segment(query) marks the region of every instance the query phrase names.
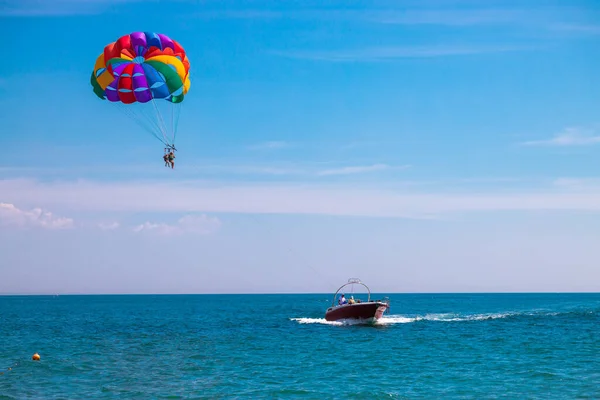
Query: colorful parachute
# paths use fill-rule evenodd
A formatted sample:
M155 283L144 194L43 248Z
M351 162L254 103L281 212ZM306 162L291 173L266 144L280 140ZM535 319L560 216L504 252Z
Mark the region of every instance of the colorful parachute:
M95 94L101 99L106 99L118 106L116 107L135 120L168 147L174 147L174 143L181 104L190 87L189 73L190 63L182 46L174 40L163 34L148 32L135 32L121 37L116 41L107 45L97 59L91 77L91 83ZM167 111L162 110L166 107Z

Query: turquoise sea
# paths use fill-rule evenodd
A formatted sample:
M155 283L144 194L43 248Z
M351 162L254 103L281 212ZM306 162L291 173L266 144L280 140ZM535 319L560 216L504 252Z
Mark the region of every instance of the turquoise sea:
M600 294L386 294L392 300L389 315L379 324L373 326L326 323L323 314L333 298L328 294L302 295L144 295L110 296L0 296L0 399L194 398L213 399L237 398L368 399L431 398L600 399ZM42 358L38 363L30 359L36 351Z

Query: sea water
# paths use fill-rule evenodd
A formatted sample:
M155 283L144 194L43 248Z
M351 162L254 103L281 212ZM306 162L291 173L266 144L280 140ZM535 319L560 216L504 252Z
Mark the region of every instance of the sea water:
M302 295L141 295L113 296L0 296L0 399L174 398L304 398L308 399L471 398L557 399L600 398L600 294L389 294L392 308L375 326L326 322L323 315L333 299L329 294ZM41 361L31 361L33 353L40 353Z

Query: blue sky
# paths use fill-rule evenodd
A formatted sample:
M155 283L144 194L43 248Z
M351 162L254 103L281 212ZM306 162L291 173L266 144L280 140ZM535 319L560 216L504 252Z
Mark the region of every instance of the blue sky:
M594 1L375 1L339 2L211 1L7 0L0 7L0 29L4 52L12 61L0 65L0 145L4 150L0 165L0 293L203 293L226 292L331 292L350 277L360 277L378 292L522 291L600 291L600 75L600 4ZM175 171L163 167L162 145L111 104L98 100L88 81L96 58L105 45L132 31L160 31L181 42L191 62L191 88L181 107Z

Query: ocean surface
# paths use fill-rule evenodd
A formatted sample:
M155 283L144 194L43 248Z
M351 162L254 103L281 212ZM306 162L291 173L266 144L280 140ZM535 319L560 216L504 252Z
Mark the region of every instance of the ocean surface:
M382 321L375 325L327 323L323 314L332 301L332 295L156 295L102 296L0 296L0 399L70 399L239 398L374 399L427 398L600 399L600 294L388 294L392 306ZM36 351L41 357L39 363L30 359Z

